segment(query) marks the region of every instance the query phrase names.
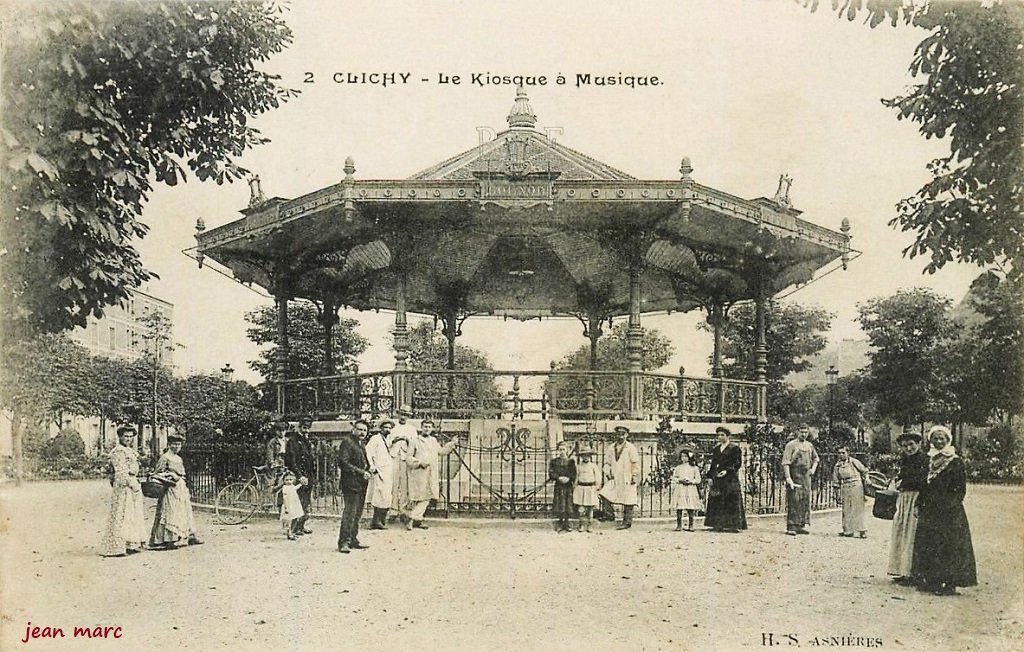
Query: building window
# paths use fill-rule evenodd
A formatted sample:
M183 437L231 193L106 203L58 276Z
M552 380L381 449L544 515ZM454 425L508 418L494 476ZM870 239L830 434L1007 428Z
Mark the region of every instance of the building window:
M109 348L112 350L116 349L116 328L112 324L109 328Z

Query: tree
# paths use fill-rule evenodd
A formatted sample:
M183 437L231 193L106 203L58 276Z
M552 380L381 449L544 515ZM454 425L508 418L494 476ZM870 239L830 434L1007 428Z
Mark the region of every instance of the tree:
M277 77L256 68L291 42L291 34L275 2L172 2L103 2L20 3L18 21L5 21L2 79L2 142L5 174L0 231L5 253L0 258L0 330L9 337L24 337L34 332L56 332L84 325L89 314L99 316L105 306L123 300L152 274L144 267L132 243L149 229L140 218L153 182L173 185L186 178L186 166L199 180L232 181L247 173L234 162L249 148L265 141L249 123L251 118L277 106L296 92L278 86Z
M90 389L88 385L91 374L91 360L88 351L62 334L47 334L13 344L6 359L7 364L0 378L0 404L23 418L37 420L48 420L59 426L64 414L86 414L90 412Z
M915 240L903 253L908 256L929 255L926 271L932 273L953 260L987 266L1008 263L1010 275L1024 275L1024 69L1021 65L1021 49L1024 45L1024 4L1017 1L858 0L832 1L832 7L852 21L863 11L871 28L885 22L895 27L900 21L927 32L917 47L909 69L912 76L923 79L902 96L883 100L883 104L896 110L898 119L912 119L926 138L949 136L950 153L927 164L932 179L913 195L899 202L890 226L915 233ZM820 0L798 0L814 11Z
M969 402L986 417L994 414L1005 420L1024 413L1024 276L1000 280L995 274L983 274L972 283L968 301L972 308L985 318L985 322L972 328L968 336L973 341L973 363L970 367L976 371L964 393L970 393Z
M795 303L784 303L771 301L767 303L765 319L765 338L767 350L767 363L766 372L769 416L784 420L799 412L800 408L794 405L793 388L784 380L789 374L806 370L811 366L810 358L825 348L827 341L823 333L829 330L834 315L828 311ZM752 380L757 378L756 342L756 313L753 305L742 304L732 308L722 330L723 375L728 378ZM702 321L700 328L710 331L713 327Z
M873 299L858 306L858 319L872 347L865 386L876 402L880 416L891 419L904 426L927 421L946 421L955 411L950 391L948 368L948 347L954 340L958 325L949 317L950 300L927 289L902 290L892 297Z
M765 337L767 348L766 378L771 383L780 384L789 374L806 370L811 366L810 358L822 350L828 342L823 333L830 329L834 315L828 311L795 303L785 303L770 301L767 305L765 319L766 324ZM732 309L722 331L723 374L729 378L756 380L756 318L754 306L749 304L740 304ZM713 328L703 321L699 328L709 331Z
M332 329L333 352L331 369L324 369L324 333L318 306L308 301L288 301L288 344L286 364L286 373L289 378L299 378L335 374L352 366L358 356L365 352L369 342L355 331L358 321L351 319L341 319ZM276 306L264 306L246 314L245 319L250 325L247 331L248 338L257 345L265 346L258 360L250 361L249 366L267 380L276 377L278 342L278 314Z
M179 431L187 434L190 442L194 444L227 442L242 443L262 442L261 428L272 420L272 415L259 407L261 399L257 389L242 381L227 381L218 376L206 374L193 374L178 381L176 385L175 398L178 408L174 425Z
M598 340L597 355L597 371L623 371L629 368L627 347L628 333L628 323L620 320L610 332ZM674 353L674 348L670 340L656 329L648 328L643 330L641 360L642 368L650 372L666 365ZM625 386L619 378L598 378L593 383L596 408L626 410ZM584 376L561 377L557 381L557 395L562 405L578 405L582 410L585 405L585 398L590 389L588 379ZM590 371L590 346L586 343L553 364L553 370L570 371ZM656 411L658 399L653 378L644 385L644 410Z
M448 405L457 408L465 405L467 415L473 411L472 407L479 401L483 404L498 406L500 394L493 374L484 373L480 375L461 375L454 378L419 374L413 376L412 385L413 394L428 405L435 402L441 389L447 394ZM448 357L448 341L428 322L421 322L408 330L409 350L409 363L412 370L418 372L447 369ZM459 370L477 370L487 372L493 370L493 366L485 353L476 349L456 343L454 353L454 369Z
M89 395L86 385L89 378L89 357L85 349L64 335L48 334L17 341L8 346L0 379L0 404L12 412L12 443L15 477L19 482L23 474L23 435L26 425L49 419L60 426L64 413L80 414L88 409Z
M627 337L628 323L621 321L612 328L611 332L600 339L597 350L597 370L628 370ZM669 339L656 329L646 327L643 331L641 360L643 370L653 371L666 365L674 354L674 347ZM555 364L555 369L572 370L589 370L590 349L589 345L583 345L573 352L568 354Z

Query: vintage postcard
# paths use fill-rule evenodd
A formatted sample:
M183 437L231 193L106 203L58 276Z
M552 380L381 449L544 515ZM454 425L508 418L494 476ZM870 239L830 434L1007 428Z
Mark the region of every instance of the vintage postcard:
M1017 2L888 3L728 0L621 2L176 2L3 2L3 76L5 328L0 438L0 650L552 650L722 650L811 648L988 651L1019 649L1024 635L1020 413L999 386L1019 387L1019 372L966 373L997 340L977 325L1010 314L1004 361L1013 357L1012 250L1003 230L990 237L995 263L979 266L956 257L926 274L932 250L908 257L916 242L977 244L954 228L937 235L903 221L950 153L950 137L925 138L909 104L891 106L936 70L910 74L919 47L945 49L986 99L975 113L939 103L959 124L1020 98L1020 83L995 54L977 70L963 48L1021 56L1022 9ZM903 338L904 363L884 367L882 330ZM968 203L987 183L953 182L948 192ZM1020 138L1020 117L990 139ZM1004 160L992 184L1014 173Z

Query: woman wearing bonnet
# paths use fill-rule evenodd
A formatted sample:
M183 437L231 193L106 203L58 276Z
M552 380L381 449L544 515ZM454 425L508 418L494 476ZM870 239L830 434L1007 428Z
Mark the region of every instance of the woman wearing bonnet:
M964 464L952 444L950 431L942 426L934 426L928 432L927 438L930 443L928 477L917 502L919 518L914 544L913 571L920 590L933 592L938 595L954 595L958 586L975 586L977 582L975 560L969 526L963 504L966 488L966 476Z

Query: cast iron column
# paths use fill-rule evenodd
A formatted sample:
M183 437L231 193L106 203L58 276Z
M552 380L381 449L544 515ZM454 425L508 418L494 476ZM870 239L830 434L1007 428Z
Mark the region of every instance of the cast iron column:
M722 328L724 324L724 311L721 303L715 302L712 307L711 315L707 318L713 329L713 348L712 367L711 374L713 378L719 379L723 377L722 362Z
M627 332L627 350L628 366L627 370L628 384L628 396L627 417L634 419L643 418L643 378L642 343L643 331L640 321L641 299L641 266L639 262L632 262L630 270L630 311Z
M285 387L284 382L287 378L287 365L289 344L288 339L288 291L286 279L279 277L277 284L276 300L278 311L278 329L277 338L278 346L276 352L275 369L277 413L283 415L286 409L285 400Z
M395 409L404 405L411 405L411 386L407 378L409 344L406 311L406 279L404 273L399 273L397 285L395 323L393 334L395 357L395 362L393 380L393 393L395 405Z
M323 303L321 317L321 322L323 329L323 375L328 376L334 375L336 371L334 356L334 338L333 329L339 322L339 318L337 313L338 307L333 297L325 296Z
M766 294L762 283L758 289L755 304L755 335L756 339L755 346L755 361L756 379L759 384L758 390L757 413L758 422L766 422L767 382L766 378L767 370L766 318L767 303Z

